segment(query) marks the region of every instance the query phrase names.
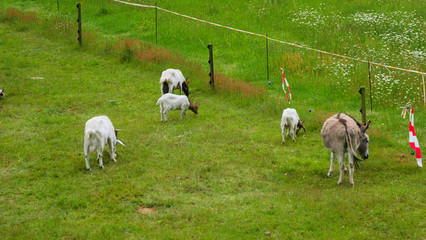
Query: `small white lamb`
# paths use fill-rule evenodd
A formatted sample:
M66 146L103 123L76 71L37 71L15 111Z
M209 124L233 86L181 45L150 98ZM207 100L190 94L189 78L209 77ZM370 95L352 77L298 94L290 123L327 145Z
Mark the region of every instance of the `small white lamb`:
M287 136L288 136L290 132L292 136L292 140L295 141L295 139L296 135L301 128L303 128L305 132L307 132L306 131L303 125L303 121L300 121L300 119L295 109L289 108L288 108L283 111L281 123L282 134L282 138L283 144L285 141L285 129L289 129L287 131Z
M183 95L176 95L171 93L167 93L158 99L156 105L160 105L161 121L163 121L163 116L165 121L167 121L167 113L171 110L181 110L181 120L184 115L186 120L186 115L185 111L189 109L190 110L194 112L196 115L198 112L198 107L202 104L194 104L189 100L187 96Z
M84 150L86 165L86 169L90 171L89 158L89 153L97 150L97 157L99 161L99 167L103 168L102 154L106 144L108 144L111 160L116 161L115 157L116 157L115 151L116 143L120 143L121 145L125 146L121 141L117 139L117 130L115 130L110 119L106 116L97 116L87 121L85 127L84 146Z

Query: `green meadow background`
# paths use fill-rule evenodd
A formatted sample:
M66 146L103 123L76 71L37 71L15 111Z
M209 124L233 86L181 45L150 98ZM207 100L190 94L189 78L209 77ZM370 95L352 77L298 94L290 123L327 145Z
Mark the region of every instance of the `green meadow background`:
M402 119L400 107L409 105L415 109L415 126L420 146L425 142L425 113L421 75L374 66L369 86L367 64L345 60L269 41L269 85L266 77L266 39L198 22L158 10L158 37L156 46L155 9L129 6L109 1L81 1L83 20L83 47L77 43L76 1L47 1L1 0L0 7L0 86L7 93L0 101L0 235L2 239L249 239L423 239L425 235L425 173L417 165L408 143L408 117ZM159 7L220 24L269 36L281 40L365 60L420 71L425 71L425 1L281 1L277 0L225 1L157 1ZM355 188L350 188L347 174L342 185L337 186L338 168L332 178L327 178L330 154L323 146L320 132L323 122L334 113L345 112L361 120L359 86L367 87L367 119L373 121L370 130L370 156L354 174ZM117 162L110 161L107 149L104 155L104 169L99 169L95 154L91 154L91 173L85 170L83 147L84 123L96 115L108 115L115 127L125 130L118 135L127 147L117 146ZM168 123L160 122L159 108L155 104L160 95L159 77L166 68L179 68L190 80L190 100L201 103L198 116L187 111L187 120L181 120L179 111L170 111ZM280 124L282 110L288 107L296 108L308 131L300 132L295 143L288 138L282 144ZM210 42L213 46L217 88L211 91L208 81L208 48ZM282 90L280 68L284 68L293 94L291 104L287 104ZM155 1L133 1L140 4L155 5Z

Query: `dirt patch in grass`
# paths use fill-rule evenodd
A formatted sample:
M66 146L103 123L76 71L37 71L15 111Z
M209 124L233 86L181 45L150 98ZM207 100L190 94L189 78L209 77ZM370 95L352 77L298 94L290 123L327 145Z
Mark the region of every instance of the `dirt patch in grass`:
M150 208L151 207L146 207L142 206L138 208L137 211L142 214L149 214L153 213L157 211L157 209L152 207Z

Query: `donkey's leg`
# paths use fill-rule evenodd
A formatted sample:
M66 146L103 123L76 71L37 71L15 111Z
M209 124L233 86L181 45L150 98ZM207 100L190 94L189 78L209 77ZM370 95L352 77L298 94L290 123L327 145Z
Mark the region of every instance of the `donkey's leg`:
M349 182L352 187L354 186L353 176L354 172L354 158L351 153L348 152L349 168Z
M344 162L345 160L344 156L345 157L344 153L337 153L337 159L339 163L340 167L339 169L340 171L340 175L339 179L337 183L339 186L343 181L343 179L345 166Z
M333 152L331 152L330 164L330 168L328 173L327 176L330 177L332 176L333 172L333 168L335 160L335 156Z
M346 166L346 164L344 170L346 173L348 170ZM348 153L345 153L345 159L347 154Z

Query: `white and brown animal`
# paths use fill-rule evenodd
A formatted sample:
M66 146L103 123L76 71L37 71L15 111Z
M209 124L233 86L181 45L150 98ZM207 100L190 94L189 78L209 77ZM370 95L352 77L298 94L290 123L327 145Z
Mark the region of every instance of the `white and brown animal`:
M287 137L290 133L291 134L292 140L295 141L296 134L298 133L300 129L303 129L306 133L306 130L303 125L303 121L301 121L298 115L296 110L291 108L288 108L283 111L281 122L282 136L282 141L284 144L285 140L285 129L287 129Z
M106 145L108 146L111 160L116 161L116 156L115 152L117 143L125 146L121 141L117 139L117 133L118 129L114 129L113 124L107 116L97 116L87 121L85 126L84 145L84 152L86 164L86 169L90 171L89 158L89 153L97 150L97 157L99 161L99 167L104 168L102 158L103 151Z
M0 98L1 98L5 95L6 95L3 89L0 89Z
M353 176L354 172L354 165L358 165L359 161L362 161L355 154L359 154L361 158L365 160L369 157L368 146L369 138L366 132L370 125L371 121L366 124L362 124L358 122L352 117L343 113L339 113L331 117L324 122L321 132L323 140L324 146L331 152L330 167L327 177L331 177L333 173L333 166L336 156L339 163L340 175L337 184L342 184L344 173L346 171L345 160L345 155L347 152L349 165L349 183L354 186Z
M183 90L186 96L189 96L189 90L188 86L190 82L191 81L186 81L181 71L177 69L166 69L168 70L163 71L160 80L161 87L161 91L162 95L166 94L167 93L174 93L172 92L176 89L180 89L180 95L182 91Z
M180 110L181 112L181 119L182 119L184 115L186 120L186 115L185 111L189 109L190 110L194 112L196 114L198 114L198 107L202 104L195 104L190 101L187 96L183 95L176 95L171 93L167 93L165 94L159 98L156 104L160 106L161 120L167 121L167 113L171 110Z

